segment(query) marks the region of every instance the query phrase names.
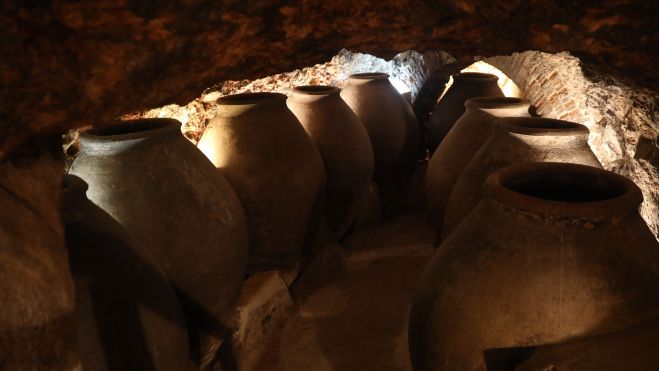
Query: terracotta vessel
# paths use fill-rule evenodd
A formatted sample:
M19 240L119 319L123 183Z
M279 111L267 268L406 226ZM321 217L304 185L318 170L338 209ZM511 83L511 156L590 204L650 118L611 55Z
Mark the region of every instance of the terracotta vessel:
M515 367L515 371L542 371L546 370L567 371L590 371L649 370L659 370L659 354L656 347L659 342L659 317L655 318L621 331L557 344L546 345L525 350L524 354L530 354L530 358Z
M484 350L545 344L616 331L659 315L659 245L639 214L642 195L637 185L622 176L590 166L561 163L526 163L509 166L492 173L485 183L486 196L435 253L422 275L411 311L409 331L410 351L415 371L438 370L485 370Z
M482 185L487 176L493 171L506 165L525 162L563 162L583 164L598 167L602 167L587 143L589 131L585 126L575 123L566 121L533 117L521 117L517 118L498 118L493 134L473 157L456 182L451 193L444 217L441 233L443 240L449 235L473 208L482 196Z
M64 233L58 210L63 162L50 155L41 155L33 157L6 160L0 164L0 304L0 367L4 371L49 370L80 371L80 357L76 333L74 302L75 287L70 272L64 240ZM53 153L61 148L54 147Z
M363 123L369 135L373 147L375 163L374 174L374 180L378 186L384 209L390 208L415 168L419 150L419 128L413 113L408 104L388 80L388 75L384 73L361 73L349 76L348 84L341 92L341 96Z
M417 154L417 163L422 162L424 163L427 162L427 156L425 143L426 139L425 133L422 126L417 117L414 108L412 98L412 94L410 91L400 94L403 99L404 105L403 105L408 122L412 130L416 133L418 137L416 146Z
M466 112L456 122L432 156L429 162L425 183L426 207L430 221L437 231L441 232L444 215L452 189L459 176L474 155L493 133L496 117L509 117L528 116L529 102L521 98L503 97L480 97L468 99L465 104Z
M377 184L370 182L368 187L357 197L361 200L361 206L358 210L355 222L350 232L357 232L377 225L381 223L383 218L383 212L380 197L379 197Z
M156 261L108 214L86 198L87 184L76 176L69 175L64 178L62 201L62 214L65 225L66 240L71 270L76 284L76 315L83 369L88 370L188 370L192 369L189 354L188 334L182 309L172 287Z
M360 196L369 185L373 175L373 151L368 134L360 120L339 96L340 89L330 86L300 86L294 88L292 97L288 99L287 104L289 108L297 117L319 152L325 166L327 181L324 215L329 225L338 237L343 236L355 220L362 203Z
M198 147L227 178L235 190L245 209L249 231L249 271L277 269L293 265L313 246L319 227L325 191L325 174L321 157L300 123L286 106L286 96L278 93L244 93L218 98L218 115L213 119L201 138Z
M245 220L242 208L233 190L217 169L181 134L179 121L171 119L142 119L122 122L108 128L92 130L81 135L82 150L72 165L70 173L82 177L89 185L88 198L108 213L137 238L157 260L174 286L181 302L187 318L193 356L199 364L203 365L210 361L226 330L226 324L236 305L245 274L247 258L247 237Z
M492 74L472 72L464 72L452 76L453 82L439 101L432 112L427 128L428 143L432 154L438 146L449 132L455 123L465 112L465 102L470 98L491 96L492 97L504 97L504 94L497 84L498 80L497 76Z

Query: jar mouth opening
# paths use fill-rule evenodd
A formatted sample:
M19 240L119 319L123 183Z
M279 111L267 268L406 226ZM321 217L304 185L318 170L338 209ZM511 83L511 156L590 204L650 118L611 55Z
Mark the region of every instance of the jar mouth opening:
M241 93L229 95L218 98L216 102L221 105L246 105L263 103L271 101L284 100L286 99L286 95L280 93L272 92L252 92L248 93Z
M530 103L526 100L521 98L513 97L477 97L468 99L465 103L465 107L470 108L510 108L521 107L519 108L530 106Z
M453 80L461 80L477 82L478 81L489 82L494 81L498 81L498 77L496 75L487 73L477 72L461 72L453 75Z
M333 86L321 85L305 85L301 86L295 86L293 89L294 93L305 95L327 95L339 92L339 89Z
M362 80L377 80L388 79L389 77L390 76L386 73L376 72L367 72L363 73L359 73L353 74L349 76L349 79Z
M566 179L567 176L574 175L567 172L549 175L545 174L526 174L526 177L521 177L503 180L501 185L507 189L528 196L549 201L570 202L588 202L609 200L617 198L623 195L627 190L622 183L614 182L609 184L595 183L589 183L580 180L574 181Z
M599 216L618 213L622 210L638 209L643 199L640 189L630 180L617 174L601 169L585 165L568 163L538 162L513 165L501 168L490 174L485 183L486 189L493 198L521 209L558 216L578 217Z
M573 122L561 120L538 117L504 117L498 119L499 124L505 130L514 133L533 135L589 135L589 129L583 125Z
M81 133L81 141L117 141L125 139L131 139L147 137L158 135L167 132L177 131L181 125L179 121L171 118L140 118L142 119L122 120L105 127L91 129Z

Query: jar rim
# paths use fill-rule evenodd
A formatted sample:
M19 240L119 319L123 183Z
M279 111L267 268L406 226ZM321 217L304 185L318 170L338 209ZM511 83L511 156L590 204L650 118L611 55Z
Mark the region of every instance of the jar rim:
M357 73L349 75L348 79L355 80L382 80L390 78L389 74L382 72L364 72L362 73Z
M484 186L487 195L495 200L522 210L548 216L567 218L597 218L615 216L633 210L638 210L644 198L639 187L629 179L609 171L581 164L550 162L532 162L505 166L495 171L487 177Z
M235 105L239 106L246 105L254 105L283 100L287 98L285 94L274 92L247 92L245 93L240 93L223 96L217 99L216 102L218 105L229 106Z
M180 131L181 124L178 120L171 118L141 118L135 119L115 121L113 124L97 128L93 128L80 134L81 143L86 144L101 143L118 142L139 139L154 137L173 132Z
M498 76L493 74L480 72L460 72L452 76L454 80L459 80L471 82L488 82L498 81Z
M588 128L581 124L569 121L539 117L502 117L497 119L498 127L502 130L512 133L525 135L536 136L588 136L590 132Z
M323 96L328 95L340 93L340 89L336 87L328 85L301 85L293 87L293 93L301 95L314 95Z
M465 107L468 108L522 108L530 106L530 102L526 99L515 97L506 97L484 96L467 99L465 102Z

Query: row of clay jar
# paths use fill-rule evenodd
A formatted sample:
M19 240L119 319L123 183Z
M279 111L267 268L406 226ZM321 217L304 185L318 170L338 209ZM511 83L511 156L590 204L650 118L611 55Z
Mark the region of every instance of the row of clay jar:
M623 177L604 170L588 146L588 128L577 123L528 116L529 103L521 99L495 96L466 99L464 95L479 95L478 86L496 83L496 76L471 76L468 86L473 90L453 92L465 99L466 112L457 119L440 142L429 163L426 180L426 195L429 215L441 243L422 275L411 311L409 327L410 352L415 371L440 370L482 370L494 368L514 369L513 361L486 357L498 350L552 344L596 336L601 337L587 340L596 347L621 337L620 332L633 327L625 338L640 343L649 336L640 323L657 324L659 317L659 245L638 213L643 194L634 183ZM650 346L638 346L634 353L621 360L600 353L593 359L581 359L572 369L652 369L659 367L659 358ZM539 356L518 367L522 369L544 370L560 361L571 365L570 360ZM464 88L464 84L457 84L454 89Z
M64 182L63 211L71 268L76 284L76 312L83 367L96 370L111 369L178 370L210 367L227 332L246 273L272 269L289 269L309 257L323 218L339 238L345 235L365 208L364 202L373 192L385 207L391 204L414 169L419 151L419 131L411 107L391 85L385 73L351 75L347 89L309 85L295 88L291 98L275 93L251 93L226 96L217 100L218 113L195 148L181 133L179 121L165 118L124 121L80 134L81 148Z

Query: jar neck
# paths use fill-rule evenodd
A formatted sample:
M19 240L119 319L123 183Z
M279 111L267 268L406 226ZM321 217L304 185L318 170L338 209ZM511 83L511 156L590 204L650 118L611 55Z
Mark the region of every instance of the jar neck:
M287 96L280 93L242 93L219 98L216 102L218 115L222 117L234 117L249 114L255 111L261 112L281 109L285 107Z
M459 86L482 86L497 85L498 81L498 77L492 74L472 72L463 72L452 76L453 80L453 83Z
M585 126L576 123L560 120L532 117L505 117L499 118L496 122L496 127L493 135L497 140L506 141L517 141L533 147L558 147L565 146L572 143L587 143L589 131Z
M588 141L588 134L582 134L544 133L537 135L533 135L511 132L504 132L500 135L506 138L505 141L515 141L531 147L540 148L548 147L565 148L572 147L576 145L587 145Z
M525 117L530 115L528 111L529 107L528 105L524 107L467 107L465 112L473 113L477 112L487 114L496 117Z
M330 99L338 99L339 97L340 89L335 87L329 86L300 86L293 89L291 97L289 99L295 102L306 103L308 104L325 100Z
M389 84L389 75L385 73L361 73L357 74L353 74L348 77L348 81L349 85L357 86L366 85Z
M481 97L469 99L465 102L466 112L477 112L486 114L497 117L522 117L529 116L529 111L530 103L524 99L507 97Z

